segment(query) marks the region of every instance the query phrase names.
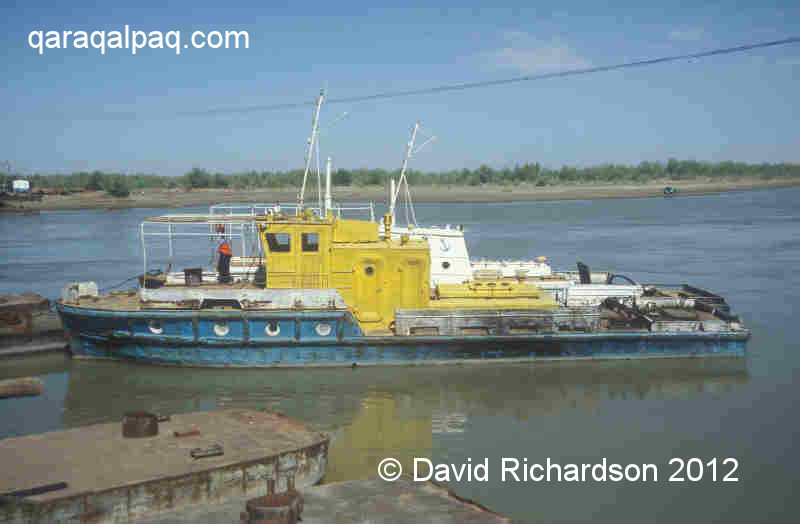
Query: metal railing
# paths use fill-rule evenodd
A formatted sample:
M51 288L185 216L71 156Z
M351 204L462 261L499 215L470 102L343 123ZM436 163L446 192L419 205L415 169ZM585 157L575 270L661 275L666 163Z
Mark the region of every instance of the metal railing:
M148 239L153 240L159 238L166 239L170 266L175 257L175 241L180 238L191 239L194 245L198 245L197 241L203 238L210 239L213 244L225 239L235 251L237 246L242 250L237 255L241 258L248 257L248 252L253 251L253 257L258 257L261 253L261 244L257 240L257 230L254 222L230 220L220 223L215 222L213 217L205 217L194 215L167 215L147 219L140 224L140 239L142 251L143 270L146 275L148 271L148 247Z
M209 207L209 215L242 216L261 216L271 213L277 214L298 215L300 212L300 207L296 204L282 204L278 202L274 203L227 204L216 204ZM342 217L343 213L358 212L368 212L370 221L375 222L375 210L373 202L369 202L367 205L357 206L347 206L335 205L330 208L331 212L337 216ZM321 208L317 207L308 207L316 216L322 216Z

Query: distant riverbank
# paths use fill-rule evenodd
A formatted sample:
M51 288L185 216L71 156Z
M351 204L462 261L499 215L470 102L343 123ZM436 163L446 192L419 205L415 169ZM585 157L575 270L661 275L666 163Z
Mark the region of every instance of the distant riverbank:
M800 178L785 178L764 180L756 178L709 180L696 179L688 181L658 180L643 184L579 184L536 186L532 184L509 185L451 186L419 186L410 188L415 202L436 203L478 203L547 200L573 200L619 198L656 197L663 196L663 187L670 186L680 190L677 196L710 194L720 192L769 188L800 187ZM134 208L174 208L196 206L205 206L218 203L296 203L296 188L260 189L197 189L190 191L182 189L164 189L158 188L132 192L128 198L116 198L100 191L89 191L67 195L46 195L40 202L24 202L26 209L51 210L115 209ZM334 188L334 200L338 202L369 201L385 201L386 189L380 186L346 186ZM306 201L312 205L316 202L316 187L307 194Z

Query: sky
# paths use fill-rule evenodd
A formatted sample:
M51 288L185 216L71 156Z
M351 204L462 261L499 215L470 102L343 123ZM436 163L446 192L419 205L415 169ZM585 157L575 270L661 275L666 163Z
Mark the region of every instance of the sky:
M180 175L196 166L217 172L270 171L302 168L314 105L268 111L237 111L245 107L313 102L323 86L332 99L585 68L800 36L800 5L795 2L742 1L674 2L515 1L506 3L465 0L410 2L379 8L373 1L303 2L136 2L135 8L113 0L91 3L31 0L0 5L0 40L4 82L0 83L0 161L8 160L16 172L45 174L89 170ZM705 161L800 162L800 43L742 53L592 74L443 93L322 106L320 152L338 168L400 168L413 122L421 121L422 137L437 137L411 161L411 168L423 171L474 169L483 164L499 169L533 161L551 167L691 159ZM28 44L31 31L122 31L125 25L139 31L181 31L182 46L193 31L248 31L249 49L144 49L132 54L130 49L35 49Z

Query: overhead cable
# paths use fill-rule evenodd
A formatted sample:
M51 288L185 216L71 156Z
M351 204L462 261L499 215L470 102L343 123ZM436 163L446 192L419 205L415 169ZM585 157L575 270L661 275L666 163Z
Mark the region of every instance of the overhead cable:
M392 91L367 95L326 99L326 104L353 103L419 95L434 94L478 88L497 86L610 71L628 68L648 66L657 64L744 52L764 48L800 43L800 37L790 37L785 39L711 50L702 52L676 55L601 66L574 69L548 73L535 74L503 79L460 83L420 89ZM245 113L291 109L315 105L316 101L290 103L213 108L205 110L179 113L186 116Z

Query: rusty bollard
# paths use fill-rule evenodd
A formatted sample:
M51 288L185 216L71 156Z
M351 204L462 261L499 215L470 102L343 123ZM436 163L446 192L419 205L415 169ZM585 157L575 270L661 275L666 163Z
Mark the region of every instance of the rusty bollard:
M285 493L275 494L274 489L275 480L268 480L268 495L247 501L246 506L247 511L241 513L241 520L248 524L296 524L300 519L304 503L303 496L294 489L294 476L289 476L289 488Z
M138 438L151 437L158 434L158 416L154 414L145 412L129 412L124 414L122 421L122 433L125 438Z

